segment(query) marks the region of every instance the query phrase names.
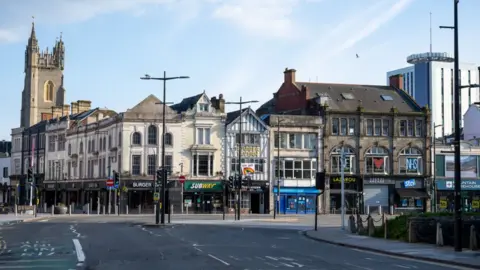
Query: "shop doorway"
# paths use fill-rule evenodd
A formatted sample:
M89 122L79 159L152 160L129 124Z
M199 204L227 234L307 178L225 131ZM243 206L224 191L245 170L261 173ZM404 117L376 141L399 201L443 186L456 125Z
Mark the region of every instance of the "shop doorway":
M259 193L251 193L251 199L250 197L251 205L251 210L250 208L251 213L255 214L259 214L260 212L260 200L261 194Z

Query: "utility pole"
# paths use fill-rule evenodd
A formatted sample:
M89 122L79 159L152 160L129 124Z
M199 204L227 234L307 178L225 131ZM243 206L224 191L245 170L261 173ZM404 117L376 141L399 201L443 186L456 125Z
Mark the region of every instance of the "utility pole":
M240 220L241 206L241 199L242 177L242 171L241 167L242 153L242 143L243 139L242 136L242 132L243 112L242 105L245 104L257 103L258 101L254 100L248 101L242 101L242 97L240 97L239 101L235 102L225 102L225 104L234 104L239 105L239 136L238 153L239 173L238 177L237 196L237 203L238 205L236 211L237 209L237 220Z
M162 77L152 77L146 73L144 77L141 77L142 80L158 80L163 81L163 99L161 104L163 104L162 125L162 166L161 164L162 169L163 177L161 185L161 190L160 195L162 203L160 205L160 200L157 201L157 206L155 216L155 223L158 224L161 222L161 224L165 224L165 209L167 201L166 196L167 174L165 167L165 145L166 123L166 118L165 114L166 110L166 81L170 80L183 79L189 79L189 76L185 76L167 77L165 70ZM160 215L160 207L161 209L161 218Z
M278 140L277 155L277 193L274 200L275 200L274 205L274 212L273 219L276 219L277 210L279 215L280 205L280 176L280 167L281 163L280 158L281 138L280 129L280 125L284 120L277 117L277 136Z

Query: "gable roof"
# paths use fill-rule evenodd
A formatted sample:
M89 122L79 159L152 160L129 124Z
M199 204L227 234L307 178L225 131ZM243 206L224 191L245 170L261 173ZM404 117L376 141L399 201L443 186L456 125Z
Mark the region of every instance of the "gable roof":
M195 106L205 93L200 93L202 94L197 94L197 95L185 98L179 103L170 106L171 109L176 111L179 112L184 112L188 110L193 108Z
M390 86L368 85L343 84L325 83L317 83L295 82L296 86L300 89L307 87L307 100L318 98L316 97L324 95L329 97L328 105L331 110L352 111L356 110L360 104L366 112L389 112L392 107L396 107L400 113L415 112L421 112L422 108L407 94L403 91Z
M252 107L247 107L249 108L242 109L242 113L240 115L240 110L234 111L227 113L227 115L225 125L227 126L233 124L234 124L239 120L241 115L243 116L244 115L249 114L253 117L259 122L260 122L265 129L269 129L268 125L266 125L266 123L259 118L251 108Z
M134 106L133 108L129 109L127 109L126 114L131 113L149 114L161 112L160 108L162 108L161 103L163 102L153 94L151 94L145 98ZM166 114L176 113L175 112L171 110L169 106L165 106L166 112L165 110Z

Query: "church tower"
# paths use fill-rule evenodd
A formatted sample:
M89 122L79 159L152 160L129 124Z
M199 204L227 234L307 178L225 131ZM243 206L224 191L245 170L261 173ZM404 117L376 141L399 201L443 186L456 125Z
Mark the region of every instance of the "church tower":
M25 52L25 64L24 71L25 75L24 86L22 93L21 118L20 123L22 127L27 128L43 120L51 118L52 114L52 107L60 107L64 105L65 97L65 91L63 83L63 76L65 49L63 41L61 36L56 42L51 52L48 48L44 51L40 51L36 36L34 23L33 22L31 32Z

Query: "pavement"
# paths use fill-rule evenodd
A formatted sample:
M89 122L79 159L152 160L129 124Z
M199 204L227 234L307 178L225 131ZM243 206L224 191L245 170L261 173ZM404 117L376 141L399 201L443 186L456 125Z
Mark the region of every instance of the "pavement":
M453 251L453 247L440 247L428 244L414 243L409 243L357 235L349 233L347 227L345 231L337 227L321 227L316 231L311 230L303 232L308 238L323 242L351 248L380 253L388 255L398 256L434 262L451 264L451 263L473 269L480 269L480 252L464 249L461 253Z
M43 214L38 214L36 218L34 215L19 214L17 215L11 214L7 214L5 215L0 215L0 225L6 225L19 223L24 222L30 222L36 220L42 219L48 216Z
M173 223L168 226L156 227L146 227L134 219L106 217L67 216L59 218L45 218L37 222L22 223L0 227L0 252L0 269L87 269L91 270L156 269L186 270L191 269L228 270L282 270L286 269L325 270L348 270L423 269L428 270L469 269L456 265L448 265L384 255L308 239L303 234L308 224L296 223L266 222L262 220L228 221L205 220Z

